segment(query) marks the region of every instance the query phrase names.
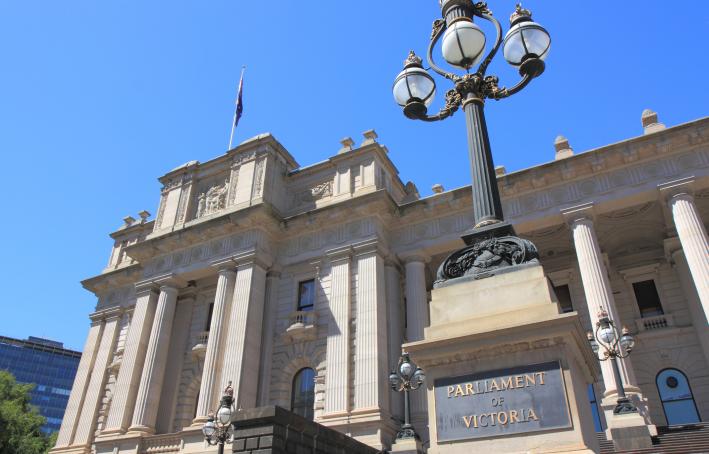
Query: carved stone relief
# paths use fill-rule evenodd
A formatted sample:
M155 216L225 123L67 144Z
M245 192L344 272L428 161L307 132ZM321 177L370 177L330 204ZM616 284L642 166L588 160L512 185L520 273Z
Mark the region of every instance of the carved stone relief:
M297 193L293 195L293 204L294 208L304 204L316 202L315 201L330 197L333 195L333 180L329 180L324 182L319 183L312 187Z
M229 186L229 181L228 179L222 184L216 184L210 187L205 191L199 193L197 197L197 206L196 219L214 213L223 209L226 207L226 198Z

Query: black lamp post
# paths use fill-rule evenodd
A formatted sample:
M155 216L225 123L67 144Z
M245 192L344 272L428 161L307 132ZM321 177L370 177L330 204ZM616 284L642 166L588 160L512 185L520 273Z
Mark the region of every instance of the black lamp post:
M603 349L601 361L610 360L612 365L618 394L617 404L613 412L617 414L637 412L638 410L629 400L626 396L622 380L617 362L619 358L627 358L635 345L635 340L626 327L623 327L620 337L617 329L605 310L599 311L599 319L596 325L595 332L588 332L587 336L593 350L597 355L602 345Z
M537 250L531 242L516 237L512 226L504 221L483 108L486 99L500 100L517 93L543 72L551 41L548 33L543 27L532 21L531 13L518 4L510 19L511 28L503 38L500 24L484 2L475 3L470 0L440 0L443 18L435 20L426 59L432 70L454 83L454 87L445 93L445 106L434 116L426 114L435 94L435 80L422 66L422 61L412 50L404 64L404 69L396 78L393 88L394 97L408 118L426 121L438 121L449 117L462 106L466 118L469 155L471 164L474 220L472 228L462 235L467 247L454 253L444 261L438 271L437 282L468 275L480 278L491 276L501 269L538 261ZM502 45L506 61L518 69L522 79L510 88L498 86L498 76L486 75L486 70ZM475 17L492 23L496 30L496 38L488 54L483 58L486 40L485 34L474 22ZM466 71L464 76L442 70L433 60L433 49L442 37L441 49L444 59L451 65Z
M231 420L233 412L233 389L231 385L231 380L228 385L224 390L224 394L221 399L219 408L216 414L216 419L213 412L209 414L209 418L202 429L205 439L209 445L218 445L218 453L223 454L225 442L231 443L231 437L233 433L233 429Z
M409 391L418 389L423 383L425 379L425 375L422 369L418 368L410 359L408 353L404 353L399 361L396 371L392 371L389 376L389 381L392 389L398 392L404 392L404 400L405 404L404 413L404 422L397 434L397 439L413 438L420 439L410 422L410 402Z

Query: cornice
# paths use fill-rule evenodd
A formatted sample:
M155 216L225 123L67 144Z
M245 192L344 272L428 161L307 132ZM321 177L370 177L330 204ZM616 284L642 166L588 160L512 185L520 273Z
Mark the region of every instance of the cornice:
M86 289L97 295L111 288L118 287L129 284L135 283L141 275L142 271L142 266L138 263L129 265L116 270L109 271L105 273L82 280L81 285Z

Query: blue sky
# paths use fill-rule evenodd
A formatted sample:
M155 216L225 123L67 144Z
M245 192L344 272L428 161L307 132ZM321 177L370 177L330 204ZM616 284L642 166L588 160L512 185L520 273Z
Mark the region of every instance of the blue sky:
M6 280L0 300L0 334L16 337L46 336L76 349L82 348L95 298L78 281L99 273L106 264L112 243L107 234L120 226L122 217L145 209L156 214L160 187L156 177L189 160L205 161L225 152L240 67L246 64L244 114L235 139L239 141L270 130L304 166L336 154L341 138L348 136L361 143L361 132L374 127L405 181L413 180L424 196L439 182L448 189L468 184L469 178L463 116L459 114L442 123L426 124L405 119L391 97L391 84L410 48L424 54L432 22L439 14L436 0L362 0L354 2L233 1L69 1L5 0L0 3L0 152L5 168L0 183L5 208L0 225L0 274ZM641 134L640 113L647 106L659 112L661 121L671 126L708 115L706 47L709 13L704 2L626 1L604 4L595 1L526 1L525 5L553 36L546 73L514 98L488 104L487 117L495 161L511 171L553 160L553 139L559 134L567 135L576 153ZM506 26L514 1L492 0L488 5ZM510 86L516 76L500 56L490 69ZM438 103L448 86L438 80Z

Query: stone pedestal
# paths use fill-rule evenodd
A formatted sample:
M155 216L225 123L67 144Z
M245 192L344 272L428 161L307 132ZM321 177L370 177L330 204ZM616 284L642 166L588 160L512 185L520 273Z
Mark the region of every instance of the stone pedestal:
M561 314L554 293L540 265L531 265L484 279L477 280L462 278L446 281L432 292L430 327L426 328L424 340L403 345L414 361L425 370L428 400L430 437L429 453L493 452L497 453L546 452L584 453L599 452L586 387L599 376L600 370L576 313Z
M422 444L420 440L415 438L407 438L403 439L398 439L392 444L391 453L406 454L422 454L423 452Z
M614 446L617 451L638 450L652 447L652 443L650 431L643 417L638 413L628 413L624 414L616 414L607 420L608 424L608 432L610 432Z

